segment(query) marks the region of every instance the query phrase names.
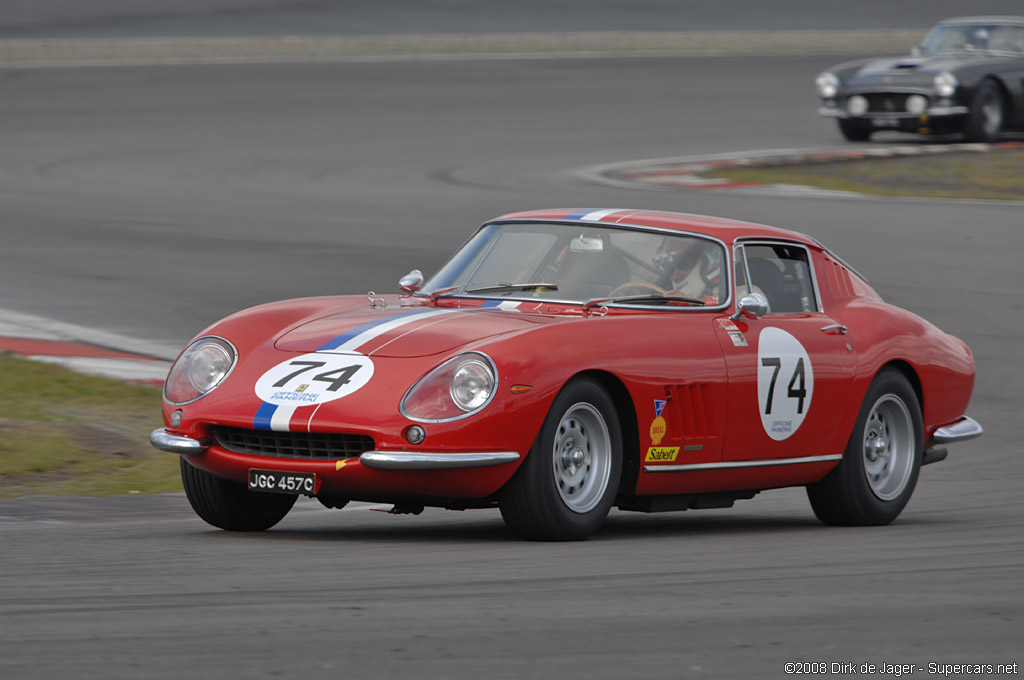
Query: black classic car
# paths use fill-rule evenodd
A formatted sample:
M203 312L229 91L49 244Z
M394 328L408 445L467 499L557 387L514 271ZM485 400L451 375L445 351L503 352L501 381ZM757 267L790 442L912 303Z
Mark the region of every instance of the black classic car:
M949 18L937 24L908 56L871 59L840 64L820 74L815 81L822 100L819 115L836 118L842 136L851 141L866 141L874 132L886 130L934 135L959 134L974 142L993 142L1004 130L1024 130L1024 17L994 16Z

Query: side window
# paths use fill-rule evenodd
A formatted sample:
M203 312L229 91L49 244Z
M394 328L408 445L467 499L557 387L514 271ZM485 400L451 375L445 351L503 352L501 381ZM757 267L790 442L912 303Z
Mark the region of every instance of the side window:
M818 304L815 297L807 251L803 247L787 244L750 244L743 247L745 259L754 291L762 293L769 302L769 313L787 313L814 312L818 310Z

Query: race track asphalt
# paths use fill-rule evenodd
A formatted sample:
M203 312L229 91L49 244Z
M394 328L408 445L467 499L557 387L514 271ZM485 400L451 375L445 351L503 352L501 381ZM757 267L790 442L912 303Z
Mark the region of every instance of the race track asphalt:
M766 492L729 510L646 515L615 512L596 539L579 544L531 544L512 539L494 511L391 516L362 505L331 512L305 502L273 531L254 536L213 531L192 515L182 495L104 499L29 498L0 506L0 676L15 678L265 677L454 678L783 677L785 662L915 664L925 676L929 663L1020 663L1024 598L1020 444L1015 429L1024 399L1018 264L1024 241L1019 204L746 196L726 193L626 189L590 183L579 169L634 159L838 145L836 130L814 116L813 76L836 55L776 54L732 56L343 62L311 64L0 69L0 230L0 307L150 341L179 346L213 320L245 306L291 296L394 290L398 277L415 267L430 271L482 221L504 212L537 207L647 207L727 216L793 228L821 239L864 273L883 296L963 338L974 351L979 373L970 413L986 427L985 437L951 448L950 459L924 469L915 496L898 522L884 528L825 528L816 522L801 489Z

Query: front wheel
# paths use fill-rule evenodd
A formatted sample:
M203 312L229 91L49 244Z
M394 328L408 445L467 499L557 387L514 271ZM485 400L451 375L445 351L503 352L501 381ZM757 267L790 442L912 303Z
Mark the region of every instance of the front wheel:
M582 540L595 533L608 514L616 494L621 474L621 430L613 401L600 383L590 378L579 378L569 383L557 396L533 446L520 468L501 493L499 505L504 520L511 531L527 540Z
M245 486L222 479L192 466L182 456L180 465L183 484L189 502L198 516L215 527L230 531L263 531L275 525L290 511L298 496L290 495L250 492Z
M886 369L877 375L869 387L841 463L820 481L807 487L807 494L818 520L830 525L883 525L892 522L901 512L909 500L917 481L923 454L923 432L921 410L917 396L906 377L896 369Z
M857 142L868 141L872 134L873 130L855 122L844 119L837 119L838 127L843 137L848 141Z
M994 142L998 140L1004 125L1005 106L1002 90L995 81L988 79L981 83L972 99L964 127L964 135L967 140L973 142Z

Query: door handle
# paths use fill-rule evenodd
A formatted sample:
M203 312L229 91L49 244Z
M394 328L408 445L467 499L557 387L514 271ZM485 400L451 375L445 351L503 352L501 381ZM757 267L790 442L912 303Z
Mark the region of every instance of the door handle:
M847 326L839 323L833 323L825 326L819 329L824 333L829 334L834 334L845 335L847 332Z

